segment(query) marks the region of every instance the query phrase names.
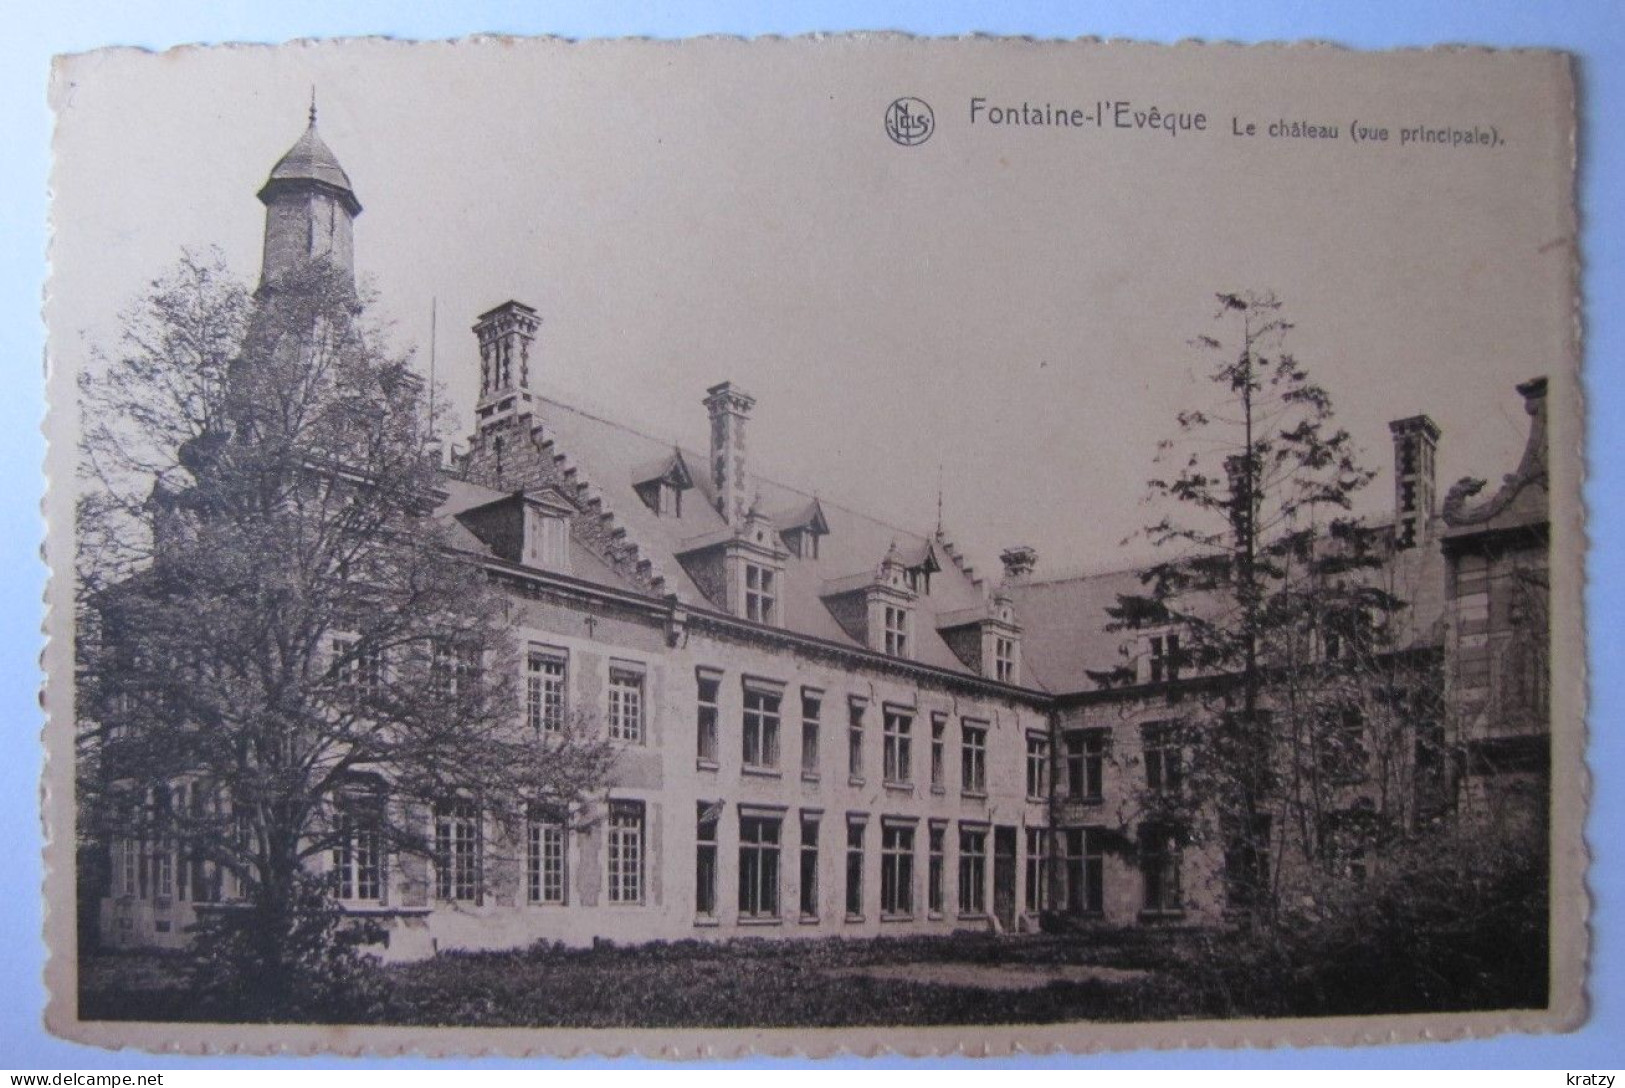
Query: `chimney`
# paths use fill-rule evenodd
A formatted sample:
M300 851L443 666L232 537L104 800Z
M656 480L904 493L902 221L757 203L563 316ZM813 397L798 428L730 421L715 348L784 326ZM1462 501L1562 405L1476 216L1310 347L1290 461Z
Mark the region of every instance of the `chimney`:
M735 526L743 523L749 508L745 464L746 449L745 424L755 403L754 399L728 382L723 382L708 389L704 401L710 420L710 457L711 477L716 495L716 508L728 525Z
M1034 569L1038 558L1036 549L1025 545L1019 545L1007 549L1001 553L1000 558L1004 568L1006 583L1017 584L1027 581Z
M480 355L480 390L476 410L476 425L481 432L504 420L530 414L532 405L530 361L530 350L540 323L536 309L511 300L480 315L472 329L478 340Z
M1413 548L1428 537L1431 520L1435 511L1435 458L1441 430L1428 416L1420 415L1389 422L1394 445L1395 515L1395 546L1399 549Z

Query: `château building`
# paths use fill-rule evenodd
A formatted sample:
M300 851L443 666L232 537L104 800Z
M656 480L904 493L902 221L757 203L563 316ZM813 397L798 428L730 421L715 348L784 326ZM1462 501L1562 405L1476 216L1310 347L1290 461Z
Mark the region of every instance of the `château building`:
M590 820L535 815L516 842L496 833L473 802L453 800L431 812L435 857L392 856L366 841L326 859L346 908L384 923L389 957L411 958L443 949L735 936L868 936L977 930L1026 931L1067 918L1113 925L1223 921L1235 861L1220 844L1187 842L1145 818L1145 795L1180 789L1180 736L1163 726L1195 690L1221 681L1182 670L1177 630L1119 631L1107 610L1139 582L1135 571L1046 579L1031 548L1009 547L992 577L975 570L940 525L907 528L765 478L753 459L752 396L730 380L692 391L710 442L691 449L541 395L544 371L571 363L545 353L537 310L509 300L476 317L468 359L480 372L474 429L464 446L437 453L445 469L439 516L507 597L529 724L544 735L580 712L618 747L613 780ZM1372 527L1390 551L1384 574L1408 605L1398 656L1419 675L1441 669L1458 712L1425 727L1465 730L1454 748L1441 733L1429 790L1413 791L1412 806L1511 774L1539 793L1546 741L1539 573L1545 560L1544 383L1522 386L1533 417L1528 454L1501 494L1474 509L1458 491L1436 509L1433 464L1440 431L1424 416L1394 423L1395 513ZM314 119L257 194L266 208L262 282L313 256L349 269L360 202ZM180 946L196 916L201 880L183 880L174 845L115 837L98 913L101 940L113 946Z

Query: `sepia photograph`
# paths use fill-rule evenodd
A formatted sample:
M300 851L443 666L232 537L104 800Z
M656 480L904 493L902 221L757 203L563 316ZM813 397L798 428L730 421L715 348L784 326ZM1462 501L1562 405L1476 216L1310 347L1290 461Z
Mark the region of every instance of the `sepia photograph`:
M48 1027L72 1040L173 1050L795 1053L1111 1048L1232 1041L1331 1043L1575 1028L1585 1017L1583 570L1573 77L1566 54L873 37L807 39L348 41L59 57L49 286Z

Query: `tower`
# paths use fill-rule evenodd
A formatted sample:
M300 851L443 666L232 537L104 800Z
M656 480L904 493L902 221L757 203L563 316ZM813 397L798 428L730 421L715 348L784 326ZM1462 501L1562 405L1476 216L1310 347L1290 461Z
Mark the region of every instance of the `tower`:
M353 279L353 221L362 209L346 174L317 131L314 98L305 132L274 166L258 196L267 209L259 291L271 290L278 279L313 258L324 258Z

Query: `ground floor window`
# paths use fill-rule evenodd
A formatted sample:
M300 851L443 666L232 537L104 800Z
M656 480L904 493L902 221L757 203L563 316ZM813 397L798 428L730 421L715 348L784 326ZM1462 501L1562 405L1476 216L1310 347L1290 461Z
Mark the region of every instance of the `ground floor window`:
M741 918L776 918L779 914L779 876L781 821L778 817L742 815L740 821L739 866L739 913Z
M1143 825L1140 834L1140 855L1142 875L1144 883L1144 910L1151 912L1176 912L1182 909L1181 866L1181 853L1177 835L1172 829L1159 825Z
M475 901L478 890L479 814L477 804L468 800L457 800L443 803L436 807L434 855L438 897L444 900L459 901Z
M986 848L987 832L985 828L961 828L959 835L959 861L958 878L959 910L961 914L977 915L984 914L986 909L985 893L986 879Z
M1100 833L1086 829L1074 828L1061 832L1061 845L1063 852L1063 892L1066 909L1069 913L1100 913L1103 909L1104 861Z
M814 919L819 915L818 904L819 887L818 876L818 856L819 818L814 815L803 815L800 824L799 907L801 918Z
M1040 828L1028 828L1026 832L1026 885L1025 894L1026 908L1029 913L1038 913L1049 909L1050 852L1049 830Z
M902 917L912 915L914 907L913 894L915 832L912 826L897 824L884 824L882 830L881 910L883 914Z
M847 831L846 872L846 913L849 918L859 918L863 915L864 822L860 820L849 820Z
M933 914L940 914L944 911L945 854L945 843L946 827L934 824L928 831L928 878L927 885L928 911Z
M566 900L566 831L563 814L555 810L544 808L533 810L527 822L525 868L527 901L537 904L563 904Z
M608 900L612 903L641 903L643 899L644 875L644 807L642 802L628 801L611 802L608 832Z
M695 872L696 876L695 908L697 916L708 918L715 916L717 907L717 837L722 805L701 803L697 806Z
M333 866L338 878L336 891L339 899L374 902L382 899L382 854L378 822L358 813L340 814L336 842L332 856Z

